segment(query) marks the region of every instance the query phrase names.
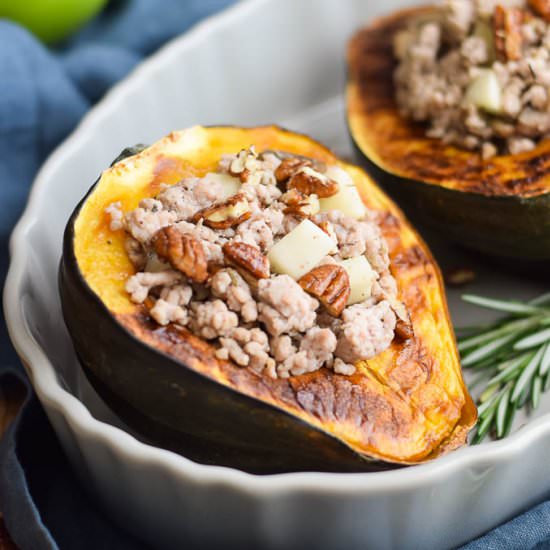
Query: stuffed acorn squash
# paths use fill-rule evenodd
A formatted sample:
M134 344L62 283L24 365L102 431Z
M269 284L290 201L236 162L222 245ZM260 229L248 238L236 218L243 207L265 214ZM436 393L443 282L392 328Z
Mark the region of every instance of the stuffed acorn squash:
M84 370L105 401L133 428L151 442L175 450L194 460L262 473L300 470L361 471L373 468L373 461L398 464L414 464L435 458L463 444L476 418L476 409L464 385L438 268L425 244L397 208L364 172L337 159L331 152L310 138L271 126L254 128L196 127L173 133L146 149L129 151L108 168L75 210L66 228L59 281L64 317Z
M413 221L424 222L459 243L495 255L536 260L550 260L550 141L546 137L550 131L549 99L546 87L548 50L544 37L548 24L545 18L527 7L505 8L490 2L459 1L405 10L376 21L356 34L348 46L347 121L361 162L403 206Z

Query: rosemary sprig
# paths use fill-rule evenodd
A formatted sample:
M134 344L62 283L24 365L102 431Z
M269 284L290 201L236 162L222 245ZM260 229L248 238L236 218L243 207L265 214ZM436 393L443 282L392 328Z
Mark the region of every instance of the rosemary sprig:
M529 404L533 410L539 406L541 394L550 388L550 292L526 302L493 299L472 295L463 295L463 301L506 314L495 322L477 327L470 327L461 331L458 341L458 347L462 360L462 366L479 372L470 385L470 390L484 383L484 388L478 400L478 422L473 443L480 443L490 431L498 439L507 436L511 428L515 412Z

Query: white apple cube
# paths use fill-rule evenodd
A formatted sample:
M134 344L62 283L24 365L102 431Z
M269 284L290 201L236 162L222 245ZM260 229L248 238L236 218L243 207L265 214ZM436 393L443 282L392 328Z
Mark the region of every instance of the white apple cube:
M332 210L338 210L348 216L356 219L360 219L364 217L366 213L366 207L364 205L357 189L354 185L348 186L340 185L339 191L334 195L330 197L320 199L320 211L324 212Z
M502 91L495 72L491 69L482 69L480 73L470 84L466 92L466 99L478 107L489 112L497 113L501 111L502 105Z
M326 169L325 174L328 178L332 180L337 182L341 186L348 187L355 185L352 178L347 171L340 167L335 165L331 165Z
M360 256L344 260L340 264L347 271L350 282L350 295L348 299L347 305L351 305L356 303L363 302L371 296L372 287L377 278L377 274L372 268L365 256Z
M217 199L219 201L223 201L238 193L241 186L241 182L239 179L228 174L216 173L209 173L203 178L208 182L218 186L221 188L221 193Z
M309 220L305 219L271 248L268 255L272 271L281 274L287 274L296 280L302 277L320 262L334 247L334 241L319 227Z

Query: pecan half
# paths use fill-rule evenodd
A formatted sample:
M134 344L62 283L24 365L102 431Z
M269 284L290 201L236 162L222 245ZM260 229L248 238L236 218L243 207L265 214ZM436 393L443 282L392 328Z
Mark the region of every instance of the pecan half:
M161 229L154 235L152 243L156 252L159 257L167 261L176 269L182 272L190 279L197 282L203 282L208 278L207 263L205 252L200 242L192 236L180 233L174 226L169 226Z
M339 189L338 183L319 172L307 166L302 168L291 177L287 184L288 189L296 189L306 195L315 194L320 198L324 198L329 197L337 193Z
M494 40L496 55L499 60L505 62L509 60L517 60L521 58L523 41L521 29L524 19L524 11L519 8L506 8L498 4L495 8L493 20Z
M226 229L240 224L251 216L251 209L245 194L238 193L225 201L199 211L193 216L193 220L196 224L202 217L204 225L215 229Z
M274 173L276 180L280 183L284 182L288 180L299 170L304 167L312 167L313 165L312 161L304 158L296 157L290 157L283 159L281 163L277 168Z
M340 315L345 307L350 294L350 283L348 275L346 271L342 266L335 264L324 264L313 269L300 278L298 282L303 289L321 302L327 310L330 315L337 317Z
M225 259L229 264L241 269L252 275L257 279L264 278L268 278L270 274L270 267L268 258L256 247L243 242L228 242L223 245L223 251Z
M544 19L548 22L550 22L550 0L528 0L528 4L531 9L538 15Z

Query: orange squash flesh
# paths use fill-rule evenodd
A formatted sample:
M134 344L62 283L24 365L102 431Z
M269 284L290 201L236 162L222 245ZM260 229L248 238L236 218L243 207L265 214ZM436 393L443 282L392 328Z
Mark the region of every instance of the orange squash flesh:
M307 137L272 126L254 128L196 127L173 133L138 154L124 159L107 170L74 214L67 228L60 278L60 287L65 317L81 361L99 385L140 413L167 427L177 417L177 429L191 437L243 452L233 460L218 456L217 462L253 471L286 471L284 454L293 455L293 445L304 447L304 462L295 459L288 468L309 469L308 461L314 454L313 469L339 470L339 460L343 470L368 468L365 458L407 464L428 460L464 444L468 431L476 421L476 410L464 384L446 304L440 273L427 247L396 206L361 169L338 160L329 150ZM373 359L358 363L354 376L340 376L327 369L287 379L272 380L215 357L211 345L176 327L160 328L150 321L144 306L132 303L124 289L125 279L135 271L124 250L124 231L110 231L105 208L114 201L120 201L124 211L135 208L141 199L157 194L162 183L172 184L188 176L200 176L215 169L220 156L252 145L260 152L266 149L287 151L341 166L351 174L366 205L377 213L390 251L392 272L398 284L399 296L410 312L415 336L403 342L394 341L389 349ZM154 384L161 384L167 399L149 402L147 388L133 386L129 366L119 363L127 356L136 377L143 373L152 393ZM284 441L286 433L288 448L269 448L269 441ZM276 457L278 467L270 467L267 455ZM77 309L89 303L88 312ZM270 436L262 440L262 429ZM103 328L93 327L104 320ZM109 360L110 351L118 358ZM148 435L154 440L154 428Z

